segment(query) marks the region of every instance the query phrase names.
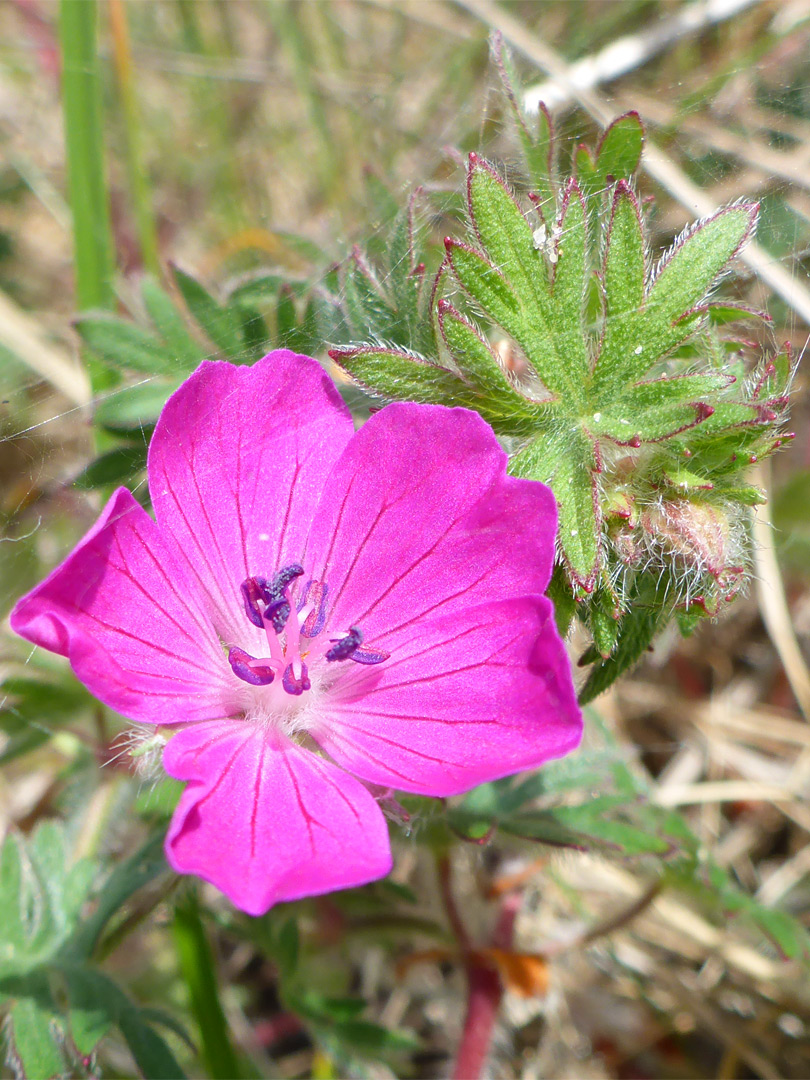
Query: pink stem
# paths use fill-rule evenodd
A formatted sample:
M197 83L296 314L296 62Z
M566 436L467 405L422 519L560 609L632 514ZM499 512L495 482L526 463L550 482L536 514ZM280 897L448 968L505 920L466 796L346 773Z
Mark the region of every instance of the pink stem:
M474 949L455 902L452 890L449 858L445 855L438 859L439 882L449 921L464 958L468 987L467 1008L462 1035L452 1076L454 1080L480 1080L489 1054L495 1026L503 994L503 988L499 974L480 952ZM522 900L521 894L517 892L505 895L492 936L492 946L506 950L511 949L514 923Z
M464 1027L453 1072L453 1080L480 1080L488 1056L502 995L500 977L496 971L479 963L467 962L468 999Z

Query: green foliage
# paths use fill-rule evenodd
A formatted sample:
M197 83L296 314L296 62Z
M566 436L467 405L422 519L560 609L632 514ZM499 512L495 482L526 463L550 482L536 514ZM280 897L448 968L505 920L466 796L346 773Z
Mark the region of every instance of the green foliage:
M8 1014L6 1030L8 1059L22 1076L43 1080L79 1066L77 1056L87 1058L114 1024L119 1028L143 1075L151 1080L171 1080L183 1074L169 1046L153 1025L157 1022L179 1030L170 1017L136 1006L116 984L92 965L91 953L102 927L145 878L141 876L127 876L127 889L119 886L111 897L108 885L97 896L97 909L87 922L81 918L86 902L93 896L99 866L92 859L73 857L65 827L60 822L43 821L27 842L14 832L7 835L0 850L0 1005Z
M72 678L53 681L29 677L10 677L3 681L3 698L0 707L0 729L7 737L0 756L0 766L44 744L58 727L71 720L92 705L93 700L84 688Z
M523 150L525 170L536 190L530 210L522 205L492 164L471 153L467 173L466 219L473 243L449 239L419 331L390 303L357 252L347 280L366 282L361 316L367 341L331 350L330 355L369 392L388 399L466 406L479 412L511 447L510 472L551 485L559 507L558 550L569 596L577 601L577 614L591 631L599 664L585 690L588 699L605 688L643 653L657 630L676 614L684 625L698 615L712 615L737 592L745 577L747 557L746 513L760 496L742 476L746 464L776 449L793 365L787 350L750 371L722 329L727 320L757 315L731 302L708 302L725 272L754 229L757 207L746 203L729 206L682 234L655 267L650 259L641 206L631 181L643 148L643 127L635 112L619 117L608 127L593 150L581 145L573 156L576 179L557 176L552 124L542 109L536 124L523 113L508 57L497 39L493 49ZM491 342L507 338L499 352ZM453 303L444 294L455 284ZM387 345L368 343L370 334Z
M804 962L810 969L810 934L800 921L785 911L769 907L739 889L729 872L712 861L681 812L653 802L651 781L639 764L630 762L597 713L591 710L587 715L588 738L585 748L528 776L513 777L483 785L463 797L448 813L448 823L463 837L476 843L495 832L543 844L591 852L632 867L645 878L686 894L721 926L732 914L740 917L754 937L770 939L784 957Z

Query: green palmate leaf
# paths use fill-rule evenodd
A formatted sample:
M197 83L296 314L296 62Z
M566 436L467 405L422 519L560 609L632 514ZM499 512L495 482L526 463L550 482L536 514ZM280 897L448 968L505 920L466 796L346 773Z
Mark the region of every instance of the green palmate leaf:
M596 478L592 443L575 429L571 431L555 431L528 444L510 460L509 470L512 475L538 480L550 484L557 500L559 517L558 540L573 579L583 589L590 592L595 582L599 557L598 545L601 528L601 514L596 486Z
M145 277L141 286L141 295L146 311L164 342L166 347L166 351L173 361L192 371L204 357L204 351L199 343L192 337L187 328L183 317L172 298L151 277Z
M240 329L239 320L235 309L222 305L195 279L174 265L172 269L175 282L190 313L214 345L230 360L237 363L242 362L244 345Z
M159 339L133 323L109 314L96 313L82 316L74 320L74 325L87 348L112 368L128 368L150 374L169 373L175 369L175 362Z

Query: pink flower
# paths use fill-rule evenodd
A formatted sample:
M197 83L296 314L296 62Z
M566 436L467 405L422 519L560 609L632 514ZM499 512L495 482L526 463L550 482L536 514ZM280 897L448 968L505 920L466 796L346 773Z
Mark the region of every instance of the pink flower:
M332 383L313 359L278 350L250 368L207 362L168 400L152 439L148 467L155 520L121 487L78 547L12 613L12 628L27 640L68 657L75 673L100 700L135 721L173 728L162 759L167 773L187 783L168 832L165 852L175 870L208 879L247 913L261 914L276 902L365 883L388 873L392 860L386 822L368 784L432 796L450 796L565 754L578 744L582 729L568 661L545 596L553 559L556 513L551 491L539 483L506 476L506 456L483 420L467 410L395 403L376 414L357 432Z

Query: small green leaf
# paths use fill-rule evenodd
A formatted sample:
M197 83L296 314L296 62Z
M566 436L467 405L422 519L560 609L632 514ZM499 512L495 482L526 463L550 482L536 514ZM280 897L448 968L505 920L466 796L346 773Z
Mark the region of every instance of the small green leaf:
M648 311L657 321L673 323L701 303L709 290L751 233L756 214L756 206L748 204L737 204L719 211L712 217L698 224L679 238L658 269L647 298Z
M603 344L600 350L601 378L607 380L613 376L612 365L622 365L627 349L637 346L632 321L628 324L627 316L642 307L644 297L645 271L644 240L640 211L636 197L627 184L620 182L617 186L608 230L604 267L605 323ZM615 372L617 378L623 379L623 372Z
M444 404L457 401L459 397L469 393L469 389L461 379L447 370L424 359L403 353L368 346L358 348L330 350L329 356L369 392L394 400L411 401L422 403Z
M601 536L601 514L596 486L596 478L592 443L575 428L568 432L558 433L531 442L510 459L509 468L511 475L540 480L551 486L558 504L558 540L573 580L588 593L593 589L599 562L599 547Z
M108 314L87 314L76 319L73 324L87 348L113 369L129 368L149 374L171 373L176 367L174 358L169 355L165 346L158 338L131 322Z
M205 356L201 345L192 337L187 328L183 317L172 298L150 277L144 277L141 287L141 293L145 308L166 346L166 351L175 361L191 372Z
M497 432L514 435L526 435L534 432L547 416L548 406L532 401L521 394L509 380L497 356L489 343L476 328L446 301L442 299L438 306L439 325L443 337L465 379L474 385L481 397L473 404ZM455 404L472 403L469 392Z
M331 997L311 989L304 989L288 999L288 1003L294 1011L310 1019L317 1021L345 1021L359 1016L367 1007L367 1003L363 998L351 997Z
M84 1055L92 1053L98 1043L107 1033L116 1021L118 1011L116 1006L119 1002L121 993L116 986L111 994L111 984L106 977L92 971L78 968L69 968L65 973L69 1002L69 1024L72 1038L79 1052Z
M23 1075L31 1080L50 1080L63 1074L65 1069L65 1061L55 1034L58 1029L54 1014L55 1008L44 986L40 994L20 998L12 1007L10 1012L11 1032L14 1050L22 1065Z
M668 579L651 580L642 576L629 600L627 613L622 619L617 642L611 656L593 669L579 695L579 704L584 705L592 701L608 688L616 679L633 665L651 645L657 631L664 621L667 608Z
M245 355L252 361L256 361L265 355L269 350L270 339L266 322L261 313L254 308L244 305L240 305L234 309L241 331Z
M555 310L555 338L558 354L565 359L569 377L584 384L589 377L590 362L583 330L583 309L586 292L586 211L579 188L572 181L566 189L558 231L559 237L555 244L557 257L553 288L553 299Z
M268 272L262 270L241 279L231 288L228 294L228 301L231 306L236 305L257 306L262 307L276 300L280 287L289 280L286 275L276 272Z
M502 85L515 121L530 184L540 197L541 205L554 205L555 194L553 179L553 152L554 148L553 127L551 117L545 105L540 102L535 126L525 112L522 104L520 83L514 71L509 51L505 48L501 33L494 33L492 39L492 54L500 73Z
M295 302L295 294L289 285L283 284L279 290L276 308L276 332L279 345L286 347L293 347L288 343L294 340L298 329L298 319Z
M446 245L450 267L462 288L483 308L492 319L516 338L521 334L523 326L518 299L503 275L496 267L468 246L450 240Z
M275 957L278 964L281 976L283 981L289 981L297 971L300 951L300 939L297 920L291 916L284 922L279 930L276 940Z
M172 266L173 275L178 288L191 314L214 345L232 362L239 363L243 361L243 342L235 309L221 305L198 281L177 267Z
M760 426L765 427L772 424L777 419L776 412L763 405L732 402L719 402L714 407L714 412L702 423L703 433L720 433L734 428L752 426Z
M98 895L95 908L73 934L65 953L71 960L84 960L91 956L107 924L119 911L132 894L166 870L166 863L163 851L163 832L156 832L135 854L116 866L103 885Z
M604 659L610 656L616 646L619 634L620 622L614 610L615 604L610 594L606 590L600 589L595 593L590 606L589 617L589 623L597 652Z
M617 405L625 404L631 412L644 411L662 406L698 403L717 396L721 392L734 383L734 377L723 373L702 373L672 376L665 376L655 380L637 383L628 389L617 401Z
M611 177L617 180L631 178L639 168L644 142L644 127L637 112L632 111L615 118L602 135L597 146L596 167L602 184L609 184Z
M388 1029L370 1021L355 1018L335 1023L332 1029L339 1045L365 1055L373 1055L384 1053L412 1052L420 1048L422 1042L413 1034L405 1031Z
M136 444L121 446L102 455L89 464L74 480L74 486L84 490L90 490L128 483L135 474L146 467L147 446Z
M549 284L544 262L534 246L532 229L506 186L494 169L475 155L470 155L468 178L468 190L470 214L481 243L493 263L514 288L515 292L524 303L531 300L539 289L549 293Z
M703 490L712 490L715 485L705 477L679 466L680 467L669 467L663 470L662 477L666 484L684 493Z
M587 428L593 436L606 437L620 445L638 446L645 443L662 441L706 421L707 410L701 405L667 405L662 407L641 410L630 407L624 402L620 401L602 413L596 413L587 421Z
M344 296L350 319L357 334L363 336L367 335L370 328L381 338L392 341L396 344L405 344L408 336L402 334L398 314L386 301L381 292L379 284L361 257L359 251L355 250L352 261L349 265L344 290Z
M123 387L113 391L95 405L93 416L95 424L112 431L127 432L149 428L154 426L167 399L177 388L181 380L152 379L132 386Z
M113 981L100 972L64 964L61 969L68 991L70 1024L73 1037L79 1050L88 1054L114 1023L119 1027L145 1080L182 1080L184 1075L173 1053L163 1038L146 1022L148 1013L139 1009Z

